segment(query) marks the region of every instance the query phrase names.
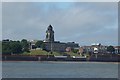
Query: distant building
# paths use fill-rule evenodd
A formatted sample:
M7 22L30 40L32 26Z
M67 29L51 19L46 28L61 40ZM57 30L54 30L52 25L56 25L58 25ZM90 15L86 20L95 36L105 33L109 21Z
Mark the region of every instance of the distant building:
M80 46L79 52L82 53L93 53L94 52L92 47L90 46L82 46L81 48Z
M67 47L66 50L66 52L71 52L71 50L72 52L71 47Z
M53 27L50 25L49 25L46 31L46 38L44 42L54 42L54 34Z
M98 44L92 45L91 46L93 49L93 53L107 53L107 46L101 45L99 42Z
M115 50L116 55L117 54L120 54L120 46L114 46Z
M48 51L52 51L65 52L67 47L76 48L74 47L79 47L79 45L73 42L64 43L59 41L54 41L54 34L53 27L50 25L49 25L46 31L46 38L44 42L45 44L45 49Z
M46 37L44 41L43 41L45 45L45 50L48 51L54 51L61 52L65 52L67 47L74 48L72 49L76 48L79 48L79 45L77 43L73 42L63 43L65 42L55 41L54 38L54 31L52 26L50 25L49 25L46 31ZM34 46L36 42L37 41L33 41L32 43L31 41L31 47L32 45L31 50L33 46L34 48Z
M79 52L86 53L107 53L107 46L106 46L99 44L93 44L90 46L84 46L80 47Z
M28 42L30 42L30 49L36 49L35 43L40 40L32 40Z

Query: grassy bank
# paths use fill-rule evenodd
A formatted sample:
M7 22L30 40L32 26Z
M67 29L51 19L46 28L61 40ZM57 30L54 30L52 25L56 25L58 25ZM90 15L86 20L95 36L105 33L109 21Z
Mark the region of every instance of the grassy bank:
M42 50L30 50L29 54L28 52L25 52L21 55L50 55L61 56L65 55L76 56L81 56L79 54L71 52L52 52L52 54L49 52Z

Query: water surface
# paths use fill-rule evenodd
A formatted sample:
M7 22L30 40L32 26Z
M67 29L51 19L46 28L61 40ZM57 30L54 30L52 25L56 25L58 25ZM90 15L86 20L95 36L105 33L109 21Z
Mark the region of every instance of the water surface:
M5 78L117 78L118 76L118 65L117 63L113 63L97 62L47 62L31 61L20 61L16 62L12 61L8 62L10 61L4 61L2 64L2 77Z

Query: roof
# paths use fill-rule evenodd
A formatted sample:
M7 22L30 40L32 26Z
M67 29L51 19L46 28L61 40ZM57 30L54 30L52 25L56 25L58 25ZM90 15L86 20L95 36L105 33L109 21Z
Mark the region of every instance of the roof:
M48 27L48 30L52 30L53 28L50 24Z

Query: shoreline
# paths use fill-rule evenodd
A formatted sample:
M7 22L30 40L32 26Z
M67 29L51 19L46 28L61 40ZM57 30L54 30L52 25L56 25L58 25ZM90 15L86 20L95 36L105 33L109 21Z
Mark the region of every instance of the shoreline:
M109 57L105 57L104 55L104 57L98 56L97 58L93 56L93 57L84 58L86 57L82 58L83 57L79 58L65 57L63 57L59 56L61 57L48 56L50 57L46 56L39 56L41 55L37 56L21 56L17 55L11 56L5 55L1 57L3 58L0 60L1 61L38 61L43 62L41 61L51 62L49 61L56 62L118 62L119 64L120 60L120 56Z
M109 63L120 64L120 62L103 62L91 61L78 61L80 62L76 61L0 61L1 62L42 62L55 63Z

